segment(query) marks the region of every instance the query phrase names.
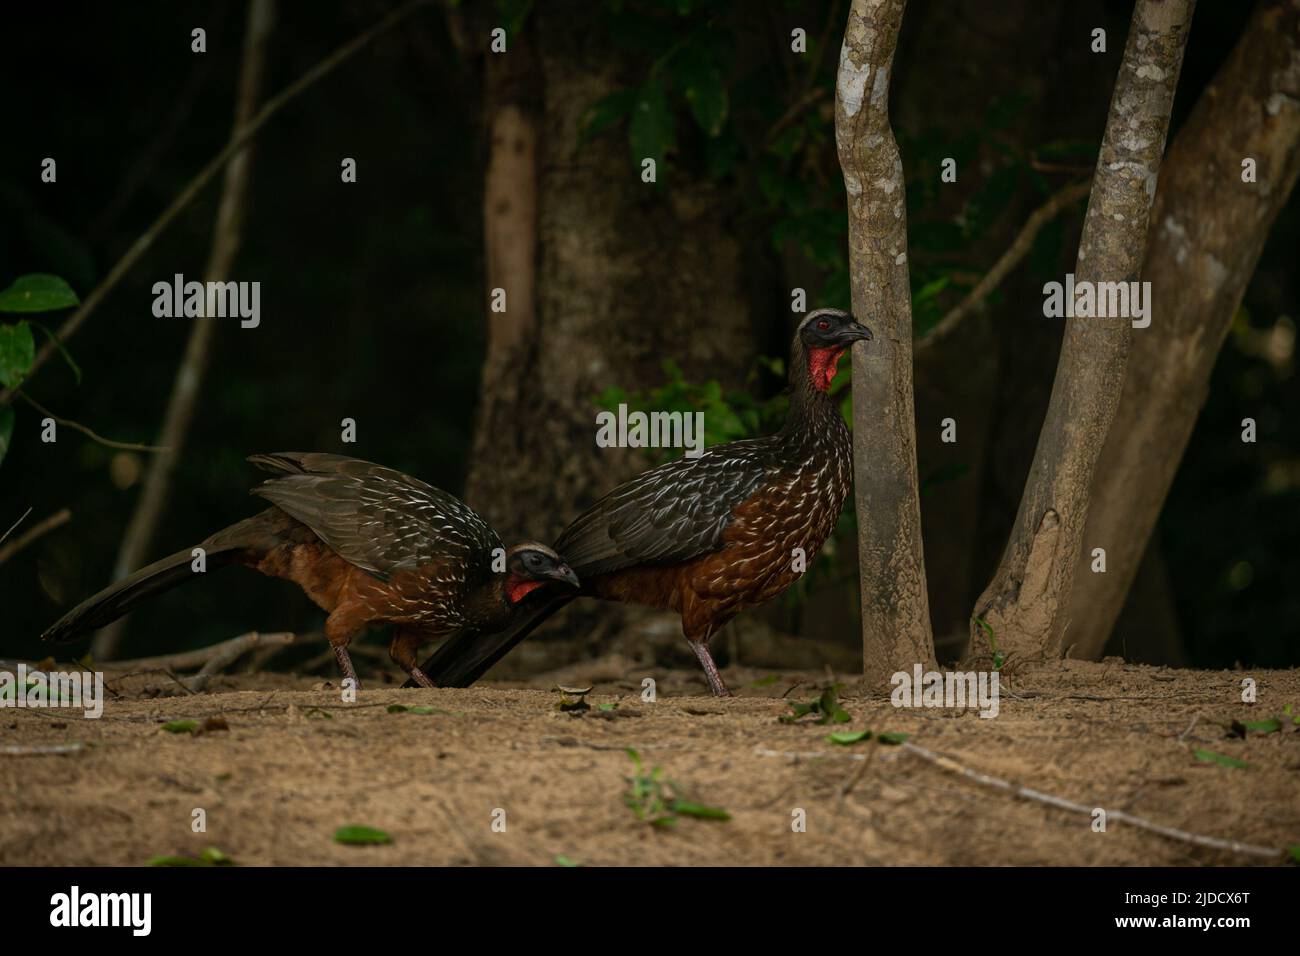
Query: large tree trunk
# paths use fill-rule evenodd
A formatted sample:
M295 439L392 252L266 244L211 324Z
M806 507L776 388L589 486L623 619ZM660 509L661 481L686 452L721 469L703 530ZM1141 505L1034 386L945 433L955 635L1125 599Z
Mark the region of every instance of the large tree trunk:
M1123 387L1131 336L1130 317L1075 317L1068 320L1050 403L1013 531L997 573L977 602L971 625L972 641L988 647L980 621L996 635L1000 651L1034 657L1062 654L1074 573L1083 536L1093 473ZM1113 95L1079 249L1076 277L1078 282L1128 282L1138 280L1146 244L1148 221L1192 10L1192 0L1138 0Z
M1257 7L1241 38L1177 136L1162 170L1144 276L1152 282L1154 307L1151 328L1136 333L1129 376L1094 479L1084 548L1103 547L1107 553L1107 573L1088 574L1082 560L1077 572L1082 578L1073 593L1069 641L1077 646L1073 656L1098 657L1106 643L1144 552L1203 403L1215 361L1273 222L1296 183L1300 162L1300 7L1294 0L1267 0ZM1249 157L1257 163L1257 182L1242 182L1242 161Z
M889 76L906 2L891 0L876 4L855 0L848 15L836 86L836 141L848 196L849 246L853 313L875 331L875 342L853 352L853 396L855 499L858 521L864 674L869 685L885 689L892 673L936 660L931 635L920 520L913 399L911 298L908 273L904 182L900 156L888 119Z
M588 503L648 464L642 450L597 448L594 397L613 385L632 392L663 382L663 360L676 360L690 380L719 379L727 388L741 385L757 354L738 243L713 187L690 181L678 167L658 169L658 185L643 183L621 131L604 133L579 146L582 116L594 103L640 74L622 61L587 3L547 2L533 11L544 108L540 133L535 319L508 318L510 334L491 334L466 497L505 537L551 538ZM506 260L492 252L490 268ZM489 243L495 237L489 208Z

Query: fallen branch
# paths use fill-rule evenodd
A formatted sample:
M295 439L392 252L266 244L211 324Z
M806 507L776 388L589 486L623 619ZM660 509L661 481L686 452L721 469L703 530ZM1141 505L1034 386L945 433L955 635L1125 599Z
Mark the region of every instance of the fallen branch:
M198 667L205 669L214 661L220 661L220 667L228 666L249 650L260 645L276 643L286 645L297 642L293 632L258 633L252 632L200 649L153 657L122 661L107 662L96 665L103 670L121 671L186 670Z
M38 523L8 544L0 548L0 565L4 564L16 554L44 535L56 529L69 521L71 517L71 510L64 508ZM0 536L0 541L5 540Z
M1062 212L1089 194L1092 182L1084 180L1067 186L1056 193L1030 215L1018 234L1002 255L961 302L946 314L926 335L917 341L915 347L918 352L933 347L953 332L1002 282L1028 254L1039 232Z
M79 742L69 744L47 745L7 745L0 748L0 754L17 756L32 755L68 754L80 751L84 748L84 744Z
M109 293L153 244L160 234L242 147L282 108L376 38L398 24L419 8L430 4L433 0L413 0L336 50L268 101L257 114L186 186L163 212L116 263L101 282L61 326L55 339L48 339L37 353L26 374L28 381L78 329ZM12 387L0 391L0 407L11 404L18 390Z
M1095 808L1003 780L963 766L954 760L904 740L900 746L906 751L949 772L965 777L981 785L1010 793L1016 796L1066 810L1091 816ZM1277 860L1285 855L1284 850L1206 836L1155 823L1122 810L1108 810L1105 815L1108 821L1117 821L1179 841L1204 847Z

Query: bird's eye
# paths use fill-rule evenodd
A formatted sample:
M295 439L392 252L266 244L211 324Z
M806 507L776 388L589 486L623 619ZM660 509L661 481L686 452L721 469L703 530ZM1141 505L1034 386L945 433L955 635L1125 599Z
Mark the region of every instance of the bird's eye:
M818 329L824 331L829 329L829 322L825 320L818 321Z

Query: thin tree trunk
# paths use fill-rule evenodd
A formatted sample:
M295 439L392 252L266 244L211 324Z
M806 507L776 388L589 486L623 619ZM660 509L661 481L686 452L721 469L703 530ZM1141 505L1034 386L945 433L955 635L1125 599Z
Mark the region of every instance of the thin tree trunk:
M996 574L976 604L971 626L972 647L989 647L980 620L994 632L1000 651L1033 657L1062 655L1074 574L1083 537L1093 473L1123 388L1132 331L1129 316L1068 318L1049 407L1011 536ZM1138 0L1112 99L1080 243L1076 282L1129 282L1138 280L1147 241L1148 223L1194 0Z
M487 339L481 387L484 400L475 434L467 483L473 501L481 489L490 485L492 471L501 466L493 448L500 440L499 423L490 420L492 398L510 389L510 376L515 375L534 338L537 322L537 272L539 165L539 137L541 122L541 73L530 35L512 37L507 54L486 54L484 66L488 157L483 200L486 263ZM505 312L493 311L495 290L504 290Z
M118 580L143 564L169 495L172 476L181 454L205 374L216 324L210 317L195 320L173 387L157 444L163 448L149 463L141 495L117 557L113 579ZM239 248L252 158L251 144L234 156L226 167L224 185L205 274L205 281L227 281ZM265 69L266 51L275 20L275 0L250 0L232 137L253 119L261 92ZM125 623L124 617L100 631L91 646L95 659L107 660L117 656Z
M888 115L889 78L906 0L853 0L840 55L836 92L836 141L848 197L850 270L853 313L875 331L875 342L853 353L853 393L855 500L858 519L864 673L869 684L885 689L892 673L934 663L921 534L912 373L912 326L902 165Z
M1095 546L1107 549L1107 573L1089 574L1081 560L1072 601L1070 642L1075 644L1074 656L1094 658L1101 654L1135 575L1201 408L1207 396L1211 371L1272 225L1296 183L1300 165L1300 5L1291 0L1267 0L1257 7L1243 34L1174 141L1161 175L1144 277L1152 282L1154 307L1151 328L1136 333L1129 376L1094 479L1083 557ZM1242 161L1255 160L1257 182L1242 182Z

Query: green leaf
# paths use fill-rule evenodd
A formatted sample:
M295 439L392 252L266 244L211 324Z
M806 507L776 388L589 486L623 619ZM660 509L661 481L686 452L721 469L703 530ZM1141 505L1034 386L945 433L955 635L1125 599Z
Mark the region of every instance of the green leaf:
M581 864L563 854L557 854L554 859L554 861L557 866L569 868L576 868L581 867Z
M52 311L78 305L79 300L76 294L66 282L57 276L46 274L31 274L17 278L7 289L0 293L0 312L20 313Z
M1235 730L1238 726L1244 731L1255 730L1266 734L1281 731L1281 721L1275 718L1253 721L1234 721L1233 725Z
M219 849L215 847L210 846L201 851L200 859L210 865L216 865L225 866L234 864L234 860Z
M195 867L228 866L234 865L235 861L219 849L211 846L202 850L198 858L180 855L167 855L151 857L148 862L148 866L173 867Z
M721 132L728 113L728 94L721 74L704 51L694 46L686 46L673 61L677 82L699 127L710 137L717 137Z
M1300 844L1295 844L1288 846L1287 853L1293 861L1300 863Z
M1242 760L1204 749L1198 748L1195 752L1195 756L1199 761L1217 764L1224 767L1245 769L1250 768L1250 764Z
M503 20L508 37L513 38L521 33L525 22L533 6L533 0L497 0L497 8Z
M578 146L584 145L601 132L628 116L632 112L637 100L637 91L633 89L622 89L602 98L586 110L581 120Z
M638 90L633 104L628 134L634 163L639 167L645 158L654 159L657 173L661 171L665 154L675 145L675 118L669 103L665 87L660 81L652 80Z
M731 819L730 814L724 809L694 802L678 799L672 803L671 810L674 814L704 819L727 821Z
M758 679L747 685L752 688L757 688L770 686L781 680L781 675L775 674L771 674Z
M191 719L183 719L167 722L162 725L163 730L170 733L192 733L197 730L199 725L198 721Z
M15 418L12 406L0 407L0 463L2 463L10 446Z
M333 838L335 842L348 845L375 845L388 844L392 842L392 838L387 832L366 826L356 825L340 827L335 833Z
M869 730L851 731L833 732L826 737L831 742L843 746L848 746L863 741L871 739L873 732Z
M15 387L22 381L35 358L34 339L29 324L25 321L14 324L0 325L0 385L7 387Z
M913 301L914 305L928 301L936 296L950 283L950 276L942 276L934 280L925 284L917 291L913 297Z
M908 734L901 732L882 732L877 735L878 742L885 744L894 745L901 744L908 738Z

